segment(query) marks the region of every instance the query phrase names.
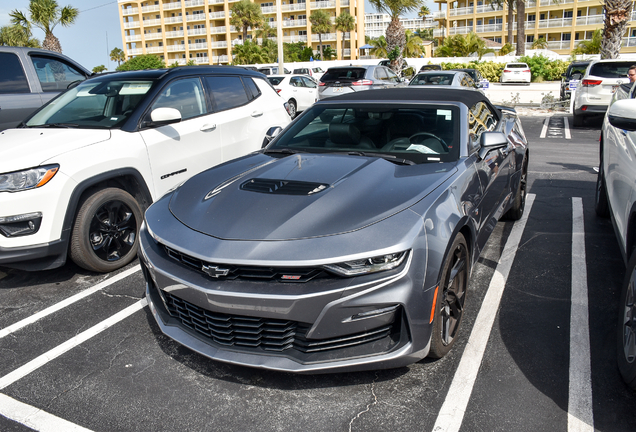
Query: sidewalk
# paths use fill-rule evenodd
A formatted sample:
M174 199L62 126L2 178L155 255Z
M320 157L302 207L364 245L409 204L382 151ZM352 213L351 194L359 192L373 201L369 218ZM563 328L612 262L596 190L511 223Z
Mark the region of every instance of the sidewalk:
M552 82L532 83L530 85L516 84L509 84L503 85L499 83L489 83L489 88L483 91L493 104L504 104L514 106L534 106L539 107L544 96L551 94L557 101L560 97L560 81L550 81Z

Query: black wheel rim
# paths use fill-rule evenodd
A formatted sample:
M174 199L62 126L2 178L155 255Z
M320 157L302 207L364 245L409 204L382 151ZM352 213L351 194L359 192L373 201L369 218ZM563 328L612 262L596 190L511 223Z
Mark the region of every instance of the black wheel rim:
M292 102L289 103L290 110L290 114L291 118L294 118L296 115L296 105Z
M89 233L89 241L96 256L102 260L110 262L117 261L126 256L132 249L135 243L137 222L134 214L128 205L121 201L117 200L113 200L102 204L93 216L90 224Z
M596 189L595 199L597 204L600 203L601 196L602 190L602 168L600 165L599 170L599 172L597 176L597 180Z
M524 164L524 168L522 172L520 181L521 207L522 212L525 206L526 193L527 179L527 164Z
M460 244L451 252L451 265L442 294L440 314L442 327L441 328L441 338L444 345L449 345L456 336L463 313L468 275L467 255L467 251L464 245Z
M623 322L622 331L623 347L625 358L628 363L633 363L636 359L636 307L635 303L636 295L636 268L632 272L627 290L627 293L623 307Z

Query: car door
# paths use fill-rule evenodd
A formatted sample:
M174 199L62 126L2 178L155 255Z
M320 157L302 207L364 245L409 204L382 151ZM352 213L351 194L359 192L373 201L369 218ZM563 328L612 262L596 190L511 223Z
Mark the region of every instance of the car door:
M25 70L19 58L15 53L5 52L0 53L0 89L0 130L11 128L16 126L36 109L41 106L43 102L38 89L31 89L27 77Z
M303 81L301 76L292 76L289 81L292 97L296 100L297 104L297 111L302 111L306 109L312 103L309 103L310 96L309 89L305 85Z
M69 85L76 82L85 80L87 77L82 71L60 58L38 54L29 54L31 60L43 93L41 95L44 103L51 99L59 93L68 89Z
M484 158L476 162L476 168L482 189L482 200L477 204L479 216L477 242L481 250L501 216L502 205L509 192L510 163L514 153L511 146L501 149L494 149L487 153ZM483 102L478 102L469 109L469 135L471 143L474 147L480 147L481 136L484 132L497 130L498 119L488 105ZM503 126L502 131L506 134L510 133ZM499 120L505 125L506 119Z
M317 98L317 83L310 78L306 77L301 77L302 82L303 86L302 88L304 100L302 109L299 105L299 110L303 110L308 108L316 102Z
M179 122L154 128L143 129L140 133L147 147L152 173L155 197L159 197L171 188L190 177L223 161L221 134L218 125L217 115L209 111L203 85L199 76L174 80L166 84L152 104L146 115L147 121L153 109L165 107L178 109L183 119Z

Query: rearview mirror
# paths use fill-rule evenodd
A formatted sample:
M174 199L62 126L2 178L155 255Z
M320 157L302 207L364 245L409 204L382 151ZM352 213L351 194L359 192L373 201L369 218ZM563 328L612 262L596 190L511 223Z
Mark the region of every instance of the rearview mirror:
M182 120L180 111L174 108L164 107L153 109L153 111L150 114L150 121L147 120L143 122L142 127L158 127L174 123L180 122Z
M636 100L632 99L621 99L623 100L618 100L611 105L607 113L609 123L613 126L617 128L629 131L636 131Z
M272 127L267 131L262 144L261 148L265 148L282 130L283 129L279 126L275 126L277 127Z
M503 132L493 131L491 132L483 132L480 139L481 149L479 152L479 158L482 159L486 156L487 153L493 150L506 147L508 145L508 141L506 136Z

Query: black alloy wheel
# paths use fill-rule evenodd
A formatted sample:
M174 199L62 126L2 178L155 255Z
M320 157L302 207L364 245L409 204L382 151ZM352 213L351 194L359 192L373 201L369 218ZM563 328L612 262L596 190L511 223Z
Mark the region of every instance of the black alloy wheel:
M437 290L437 296L434 315L430 349L428 356L434 358L441 358L449 352L456 340L463 316L468 284L470 264L467 244L462 234L457 234L444 262L441 280Z
M513 206L504 214L503 219L508 220L518 220L522 217L524 212L526 199L527 179L528 162L527 158L524 158L522 168L521 175L513 203Z
M603 163L602 159L601 159L597 176L595 196L595 211L598 216L603 217L609 217L609 208L606 189L604 176Z
M126 265L136 257L138 242L138 235L142 219L142 212L136 200L129 194L121 189L113 188L107 188L99 191L88 197L81 205L77 215L73 230L70 247L71 258L79 266L95 272L109 272Z
M636 390L636 253L633 253L628 266L620 297L617 338L617 357L619 370L624 380L631 388Z
M288 101L289 107L289 113L292 120L297 116L297 106L295 101L291 99Z

